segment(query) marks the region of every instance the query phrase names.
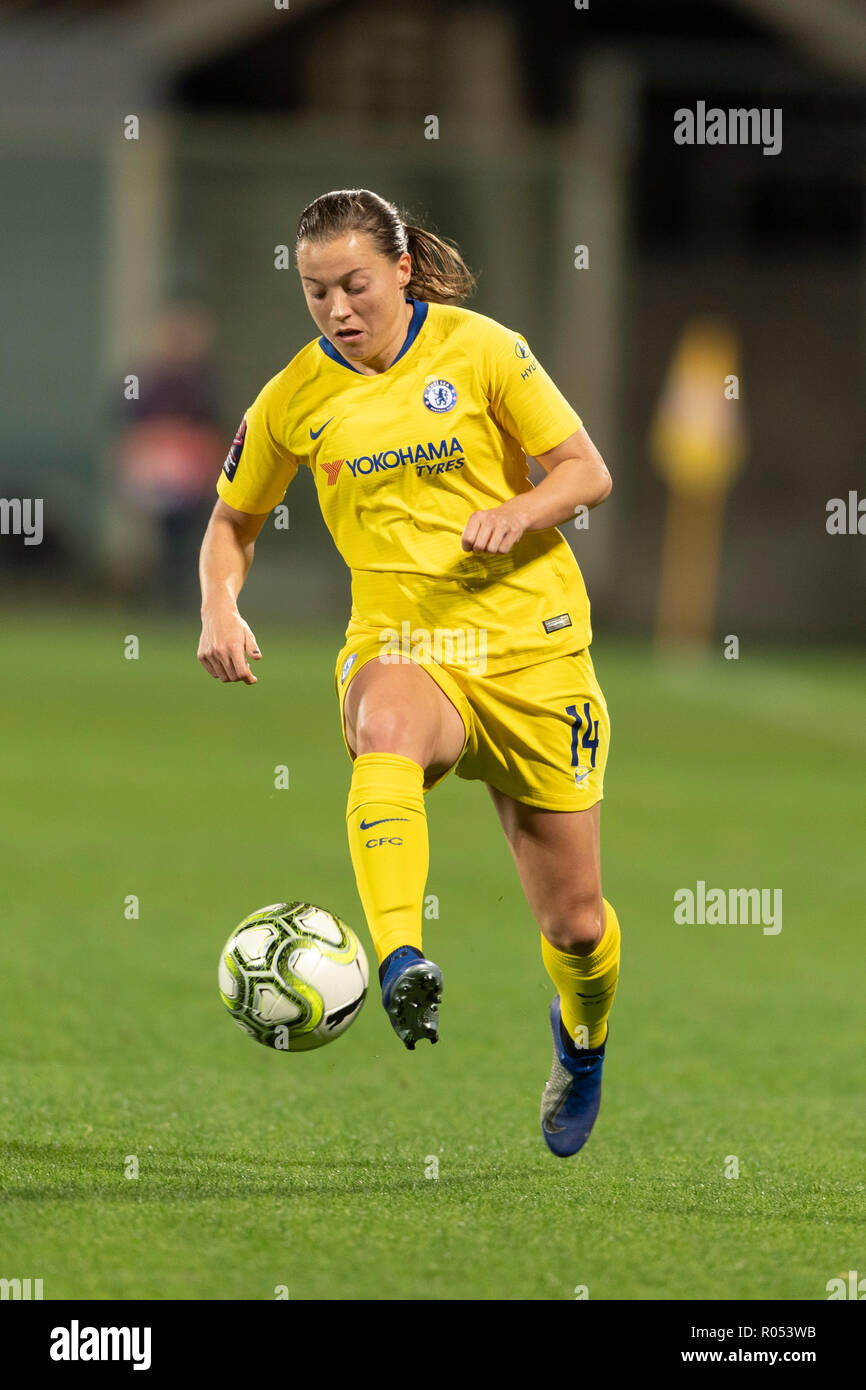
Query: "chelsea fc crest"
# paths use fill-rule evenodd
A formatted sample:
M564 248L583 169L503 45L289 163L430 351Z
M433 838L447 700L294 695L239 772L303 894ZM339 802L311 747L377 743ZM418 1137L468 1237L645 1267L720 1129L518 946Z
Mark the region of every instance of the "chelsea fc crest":
M449 382L443 379L432 379L426 386L423 393L424 404L429 409L437 413L443 413L452 409L456 402L457 396L456 388Z

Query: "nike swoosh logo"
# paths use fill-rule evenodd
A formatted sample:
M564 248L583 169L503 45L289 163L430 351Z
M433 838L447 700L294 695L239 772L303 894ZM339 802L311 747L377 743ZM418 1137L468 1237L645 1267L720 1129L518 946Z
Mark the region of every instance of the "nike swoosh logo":
M363 818L359 826L363 830L367 830L377 825L391 821L408 821L408 818L402 818L394 817L392 818L384 818L371 822L366 822Z
M331 418L317 430L315 432L311 426L309 430L310 437L312 440L316 440L327 426L332 421L334 417L329 417Z
M579 775L575 772L575 784L580 784L589 774L589 770L588 770Z
M558 1125L555 1122L562 1109L564 1102L563 1100L550 1115L545 1118L542 1126L545 1131L550 1134L556 1134L564 1132L565 1126Z

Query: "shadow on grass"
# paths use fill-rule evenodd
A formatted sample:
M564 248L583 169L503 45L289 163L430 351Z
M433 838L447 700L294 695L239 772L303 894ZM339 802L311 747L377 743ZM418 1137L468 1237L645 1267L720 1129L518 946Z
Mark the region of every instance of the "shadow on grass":
M94 1199L130 1203L266 1197L285 1199L290 1197L365 1195L387 1198L426 1188L433 1196L442 1191L476 1195L512 1184L526 1184L527 1168L465 1161L458 1164L449 1159L447 1171L434 1180L425 1177L426 1162L416 1156L408 1157L339 1152L324 1144L320 1153L258 1160L241 1151L216 1157L192 1148L166 1150L147 1149L136 1155L125 1155L118 1150L73 1143L33 1143L15 1140L1 1146L3 1176L0 1180L0 1198L4 1203ZM126 1177L131 1156L138 1159L138 1178Z

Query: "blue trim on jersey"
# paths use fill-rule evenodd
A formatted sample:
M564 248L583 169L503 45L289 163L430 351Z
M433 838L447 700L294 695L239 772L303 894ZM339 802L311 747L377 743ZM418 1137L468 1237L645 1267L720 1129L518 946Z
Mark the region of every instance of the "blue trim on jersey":
M395 364L407 351L415 340L426 318L429 306L427 302L406 295L406 302L414 304L412 316L404 343L391 366ZM324 335L319 338L319 346L331 359L352 371L362 375L369 375L361 372L343 357L332 343Z

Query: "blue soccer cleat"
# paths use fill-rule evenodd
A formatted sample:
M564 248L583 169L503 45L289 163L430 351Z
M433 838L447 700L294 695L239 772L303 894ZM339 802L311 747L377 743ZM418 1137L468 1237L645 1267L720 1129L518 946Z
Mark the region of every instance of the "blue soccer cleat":
M541 1104L541 1126L544 1139L551 1151L559 1157L571 1156L581 1149L589 1137L600 1108L602 1071L607 1037L600 1047L580 1050L578 1056L572 1056L567 1052L562 1038L560 1000L558 994L551 1004L550 1019L554 1043L552 1071L543 1092Z
M400 947L387 956L380 967L383 1006L397 1035L409 1050L414 1050L417 1041L426 1038L432 1043L438 1042L438 1008L442 992L442 974L438 966L426 958L416 947Z

